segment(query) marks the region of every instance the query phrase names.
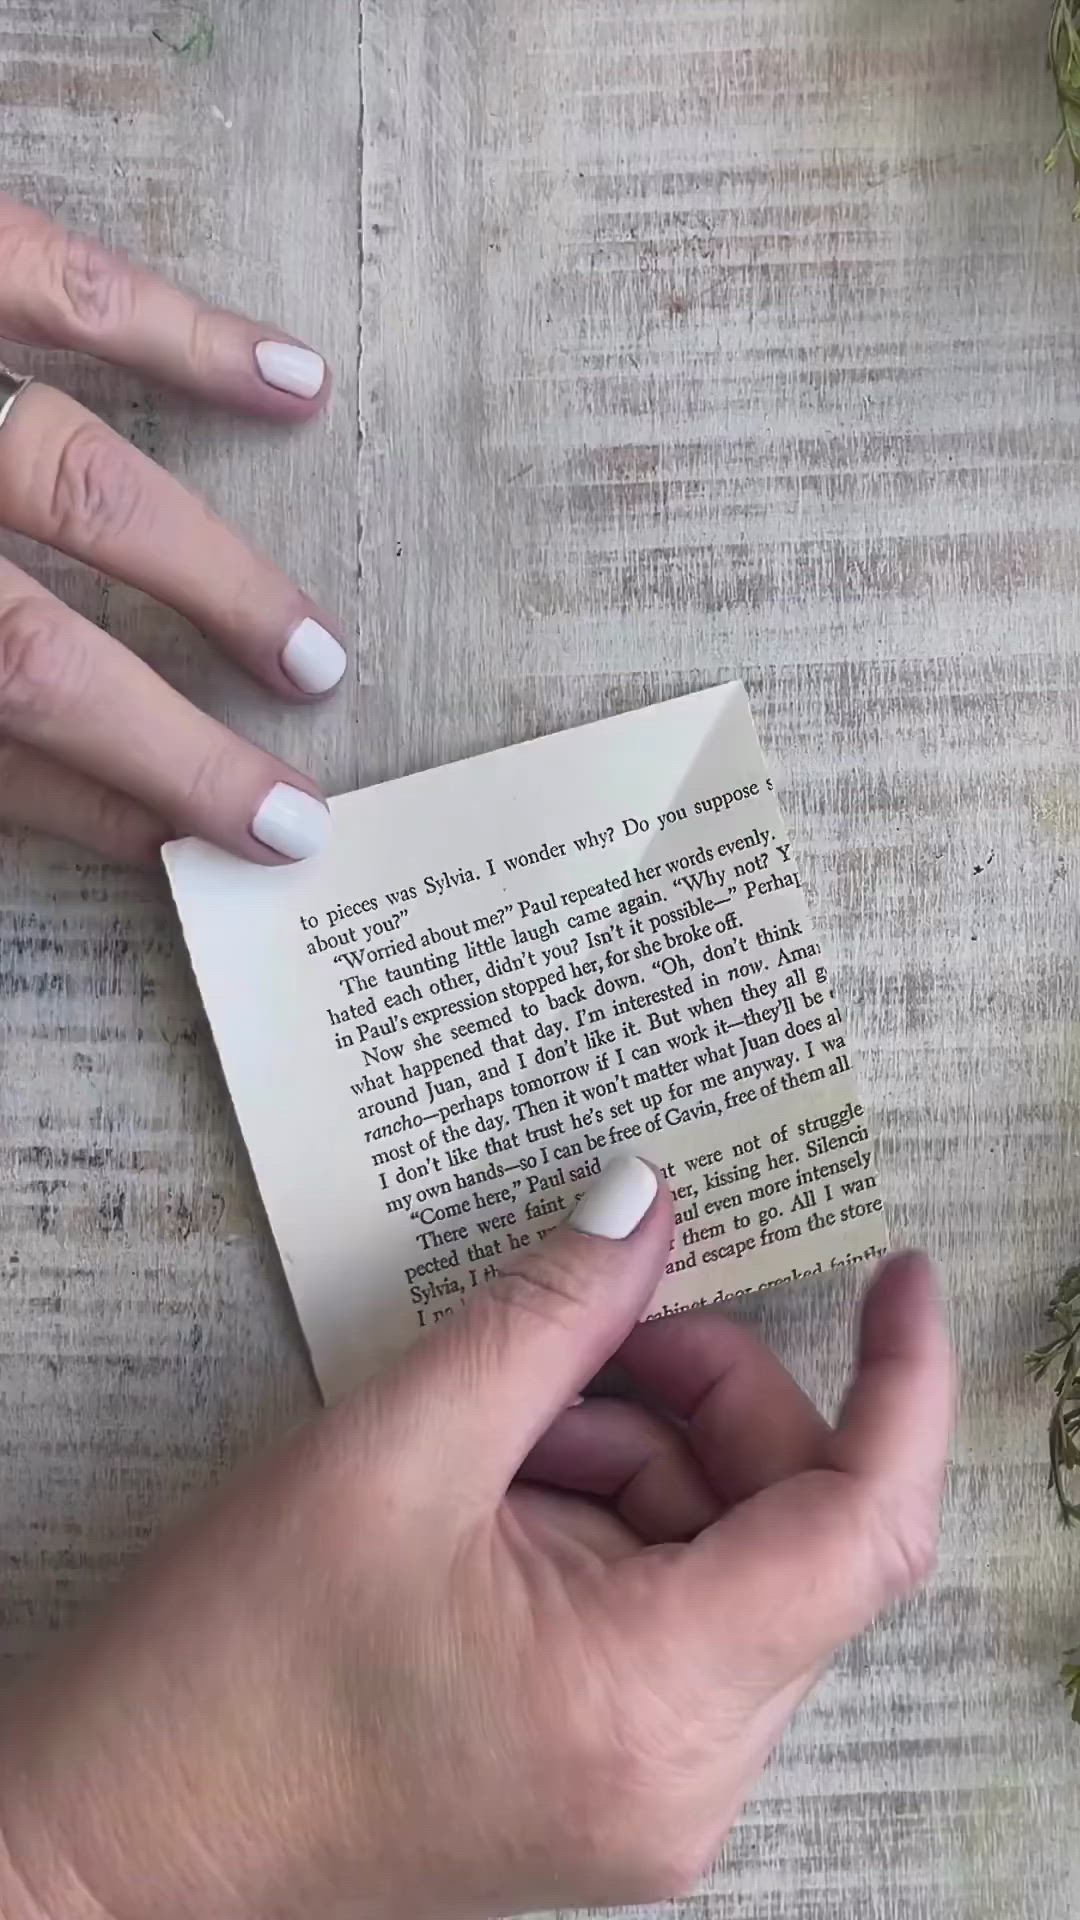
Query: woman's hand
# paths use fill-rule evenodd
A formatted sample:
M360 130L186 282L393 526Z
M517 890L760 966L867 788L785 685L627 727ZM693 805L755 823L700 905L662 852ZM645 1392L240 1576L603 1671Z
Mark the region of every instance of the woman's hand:
M67 608L18 568L0 558L0 825L31 826L78 840L108 857L149 858L169 833L195 832L253 860L273 864L318 850L330 819L311 781L198 711L107 634ZM0 409L12 402L0 430L0 525L54 547L173 606L283 698L305 700L327 693L343 675L347 658L327 616L280 572L166 473L63 392L35 383L13 397L12 382L0 380ZM0 340L83 351L239 412L291 424L311 419L327 398L328 372L320 356L271 328L212 309L88 240L65 232L34 212L0 196Z
M649 1168L631 1159L610 1167L575 1218L356 1398L311 1424L159 1552L86 1642L57 1657L11 1713L0 1747L0 1907L9 1920L190 1920L298 1920L311 1914L478 1916L654 1899L688 1889L714 1858L786 1722L839 1645L926 1578L932 1565L952 1403L951 1353L931 1272L918 1255L887 1263L864 1307L858 1371L834 1430L747 1330L707 1311L639 1326L672 1239L672 1206ZM653 1407L576 1396L613 1352Z

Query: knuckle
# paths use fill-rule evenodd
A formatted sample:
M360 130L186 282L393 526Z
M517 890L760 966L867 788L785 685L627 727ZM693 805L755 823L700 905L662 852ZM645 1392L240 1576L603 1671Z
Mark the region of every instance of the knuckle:
M853 1490L858 1509L854 1520L871 1544L886 1600L901 1600L915 1593L930 1580L937 1566L939 1519L936 1499L924 1488L891 1481L866 1482Z
M144 495L136 460L123 442L94 420L81 422L65 439L57 459L50 511L52 536L61 545L82 545L114 540L129 533L142 513Z
M262 636L277 629L277 596L268 591L268 570L241 540L225 531L225 545L222 524L209 506L199 501L196 509L205 532L207 545L222 555L218 579L217 629L223 637L247 641L254 635Z
M891 1515L887 1523L893 1546L900 1593L915 1593L931 1579L937 1567L938 1553L938 1516L935 1503L920 1490L913 1489L891 1494Z
M58 707L79 696L85 675L81 649L60 631L46 603L37 606L31 599L12 603L0 611L0 717L15 734L46 719Z
M182 798L191 817L202 819L221 818L230 810L229 773L226 754L221 746L211 743L194 758L182 777Z
M59 234L55 243L57 288L69 318L80 332L95 336L123 329L131 321L135 286L125 259L89 236L64 232Z
M197 302L192 302L188 327L188 356L191 368L197 376L208 376L219 363L221 358L218 348L220 317L210 309Z

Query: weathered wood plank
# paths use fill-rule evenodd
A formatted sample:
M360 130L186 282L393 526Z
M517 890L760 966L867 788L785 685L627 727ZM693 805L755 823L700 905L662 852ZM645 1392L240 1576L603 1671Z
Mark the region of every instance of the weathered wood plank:
M386 771L493 744L740 673L746 680L804 852L803 864L861 1048L899 1232L931 1243L947 1265L966 1383L941 1577L929 1597L851 1652L793 1729L710 1894L688 1910L758 1920L970 1920L986 1912L1065 1920L1080 1896L1080 1746L1053 1688L1058 1653L1080 1621L1080 1561L1043 1504L1041 1407L1021 1375L1041 1300L1078 1242L1076 981L1078 664L1080 341L1076 236L1064 188L1041 178L1055 111L1042 63L1042 0L992 0L977 8L873 7L858 0L518 0L369 0L364 12L364 623L379 664ZM763 1316L779 1347L816 1391L834 1393L848 1342L849 1289L825 1281L770 1303Z
M852 1651L798 1721L700 1911L733 1920L1066 1919L1080 1897L1080 1749L1052 1689L1055 1658L1080 1611L1076 1555L1041 1501L1041 1417L1018 1364L1045 1290L1076 1244L1077 647L1078 269L1065 195L1038 175L1052 120L1040 52L1042 0L990 0L978 9L871 8L865 0L515 0L369 0L365 20L363 643L353 689L317 720L278 713L133 595L109 594L109 621L187 688L342 787L742 671L784 789L873 1093L898 1224L946 1259L966 1369L942 1575L929 1598ZM309 1400L310 1387L161 889L30 845L4 849L0 1117L6 1186L0 1447L6 1571L0 1625L9 1660L77 1611L186 1492ZM85 367L63 377L268 542L345 613L354 594L355 0L218 0L213 59L190 66L148 40L182 11L119 12L104 0L10 0L0 21L0 176L4 185L139 250L228 300L279 314L325 346L344 377L332 424L292 444L202 418ZM826 1284L771 1302L765 1324L810 1385L833 1392L847 1344L848 1290ZM99 581L51 561L46 576L95 617L106 612Z
M316 1399L224 1096L162 881L76 862L67 849L6 841L0 850L0 992L3 998L0 1086L4 1299L0 1320L0 1494L5 1566L0 1591L0 1650L9 1663L36 1646L49 1626L74 1616L169 1512L238 1453ZM295 439L192 410L101 368L57 362L55 375L251 532L351 625L356 603L356 465L358 32L355 0L280 0L271 7L216 0L211 57L178 57L150 36L155 26L178 42L191 8L119 8L109 0L10 0L0 15L0 180L4 188L141 255L226 303L278 317L323 346L340 380L330 420ZM317 714L288 712L248 686L168 613L68 563L32 554L37 571L85 612L102 619L205 705L339 787L355 783L361 758L359 665L337 700Z

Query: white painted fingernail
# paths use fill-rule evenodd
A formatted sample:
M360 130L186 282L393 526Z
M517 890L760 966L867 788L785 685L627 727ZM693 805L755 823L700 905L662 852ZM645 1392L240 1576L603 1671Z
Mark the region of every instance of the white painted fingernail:
M658 1185L656 1173L646 1162L631 1156L618 1156L612 1160L597 1178L572 1215L570 1223L576 1231L613 1240L623 1240L637 1227L648 1211L656 1194Z
M262 341L255 346L255 356L261 376L267 384L276 389L306 399L314 398L322 389L326 376L326 364L322 357L313 350L290 343L274 341Z
M290 637L281 655L283 669L296 687L306 694L322 694L328 692L340 682L348 662L345 651L335 637L310 616L303 620Z
M279 782L269 792L256 813L251 828L254 837L267 847L291 860L299 861L310 858L324 850L330 838L331 820L328 808L311 794Z

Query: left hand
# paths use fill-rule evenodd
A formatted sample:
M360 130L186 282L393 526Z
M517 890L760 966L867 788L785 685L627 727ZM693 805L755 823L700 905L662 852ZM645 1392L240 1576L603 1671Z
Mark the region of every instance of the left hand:
M151 859L169 834L194 832L256 863L276 864L317 852L329 833L329 815L313 781L201 712L110 635L77 614L12 562L0 557L0 826L30 827L75 840L110 858ZM8 381L0 395L11 404L0 426L0 524L157 597L207 633L254 677L283 699L306 702L330 691L346 671L346 656L332 620L287 576L164 470L59 388L35 383L16 393ZM227 408L288 426L309 421L324 405L331 385L323 357L271 326L211 307L86 237L66 232L30 209L0 196L0 340L82 351Z

